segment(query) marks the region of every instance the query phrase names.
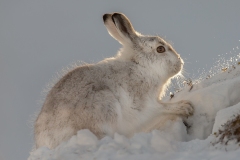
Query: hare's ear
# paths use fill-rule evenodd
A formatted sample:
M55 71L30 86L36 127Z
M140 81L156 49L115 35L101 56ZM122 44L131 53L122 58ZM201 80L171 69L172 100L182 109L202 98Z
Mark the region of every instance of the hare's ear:
M115 13L111 14L105 14L103 17L104 23L110 34L114 38L120 42L122 44L126 43L127 42L132 42L135 38L137 36L135 31L131 23L127 17L123 14L119 13Z
M131 42L134 41L134 40L137 36L135 31L130 21L124 14L118 13L114 13L113 15L112 13L112 18L113 22L115 25L119 34L123 39L128 41L130 40Z
M112 37L118 41L119 41L119 43L123 44L123 39L119 34L113 21L112 20L112 14L104 14L103 17L104 24L106 27L108 31L108 32Z

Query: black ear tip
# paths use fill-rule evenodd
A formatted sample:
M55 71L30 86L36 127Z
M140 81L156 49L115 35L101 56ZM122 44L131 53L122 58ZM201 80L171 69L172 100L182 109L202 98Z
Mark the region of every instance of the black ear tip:
M115 13L111 16L114 17L121 17L122 14L120 13Z
M103 21L105 22L109 16L112 16L109 14L104 14L103 17Z
M122 19L121 16L123 14L119 13L113 13L112 16L112 20L115 24L115 22L114 18L116 18L120 20Z
M119 13L115 12L115 13L112 14L114 15L121 15L121 13Z

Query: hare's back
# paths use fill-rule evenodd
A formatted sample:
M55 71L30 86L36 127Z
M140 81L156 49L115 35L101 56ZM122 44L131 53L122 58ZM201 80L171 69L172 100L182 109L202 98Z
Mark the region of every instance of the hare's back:
M62 98L73 100L75 98L74 97L78 96L78 97L88 91L86 90L91 84L96 82L96 78L97 78L96 74L97 72L97 68L93 65L88 65L86 66L81 66L72 70L62 77L53 87L50 91L48 96L52 96L57 97L61 99Z

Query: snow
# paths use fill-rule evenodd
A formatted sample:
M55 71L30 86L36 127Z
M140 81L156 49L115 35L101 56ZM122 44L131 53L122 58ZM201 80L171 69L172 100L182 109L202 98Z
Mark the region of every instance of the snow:
M217 143L220 139L215 134L220 130L224 130L224 124L233 119L238 115L240 115L240 65L236 64L235 66L231 66L217 74L208 76L207 78L196 84L195 84L194 80L192 84L187 85L177 92L171 100L168 96L163 100L171 102L182 100L190 100L194 107L195 112L193 116L184 119L188 127L183 124L180 117L174 121L169 121L162 130L154 130L149 133L140 133L136 134L131 138L127 138L119 134L115 133L114 137L105 137L99 141L96 136L88 130L81 130L69 140L60 144L59 146L52 150L45 147L38 148L37 150L31 152L28 160L35 160L40 159L49 160L66 159L73 160L77 159L90 160L96 159L97 160L110 160L114 159L119 160L144 160L148 159L155 160L161 159L168 160L178 160L182 159L186 160L190 159L199 160L205 159L220 160L235 160L240 158L240 148L238 143L234 139L227 144Z
M199 139L205 139L211 134L217 112L222 109L232 106L240 102L240 66L235 66L235 68L230 68L226 71L220 74L218 74L199 83L195 85L193 83L193 87L190 91L190 86L187 86L177 94L174 97L171 101L178 101L183 99L191 101L194 107L195 111L194 115L185 120L191 127L188 131L190 140L198 138Z
M217 114L213 128L212 134L213 133L214 133L218 131L218 130L223 128L221 127L228 121L233 119L234 117L235 119L235 115L240 115L240 103L237 104L231 107L224 109L220 110Z

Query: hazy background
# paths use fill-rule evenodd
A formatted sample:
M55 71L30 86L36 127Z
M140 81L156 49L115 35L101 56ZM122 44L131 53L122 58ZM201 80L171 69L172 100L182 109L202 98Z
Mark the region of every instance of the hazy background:
M238 46L240 43L240 0L225 1L217 0L202 0L197 2L187 1L146 1L142 2L125 0L119 1L102 1L58 0L0 0L0 160L26 160L33 144L33 138L31 124L33 115L41 106L41 93L43 89L56 73L73 62L78 60L93 63L107 57L115 55L120 46L117 41L109 36L102 22L102 14L110 12L122 12L128 16L136 30L145 34L158 34L173 42L175 48L185 61L185 68L188 73L188 77L196 75L199 68L204 68L209 69L219 56L223 56L227 53L235 54L239 53Z

